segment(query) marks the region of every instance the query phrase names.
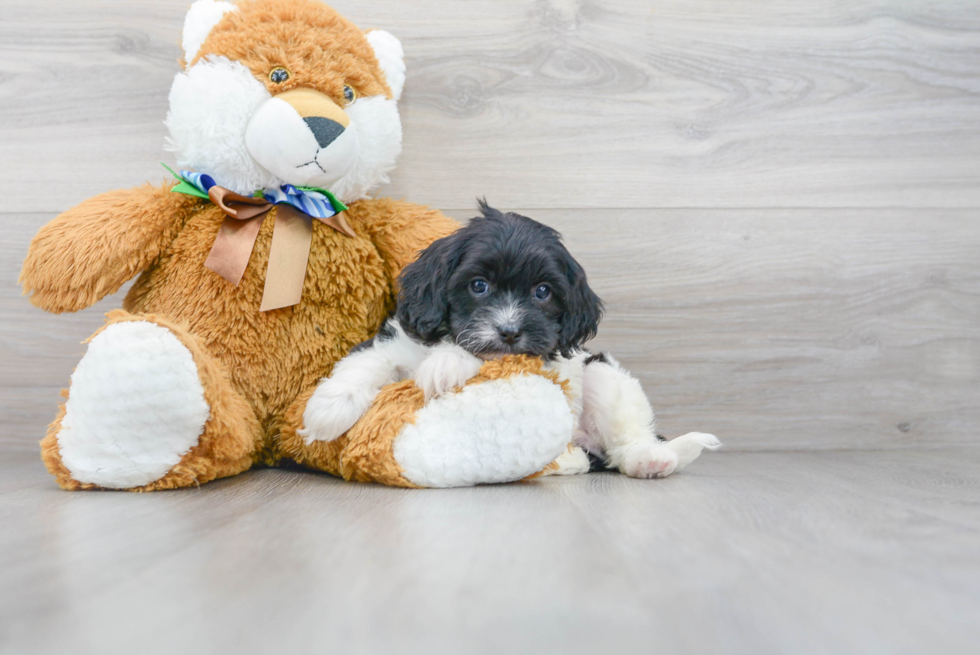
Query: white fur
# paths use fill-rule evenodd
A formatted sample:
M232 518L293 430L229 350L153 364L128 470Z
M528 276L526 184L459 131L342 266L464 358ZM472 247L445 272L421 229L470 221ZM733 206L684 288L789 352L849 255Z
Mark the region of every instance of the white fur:
M176 75L170 93L170 110L165 123L170 133L164 148L175 153L178 166L211 175L217 183L243 195L251 195L255 190L278 187L283 184L323 186L347 204L366 197L370 191L386 182L401 150L402 130L396 102L381 96L361 97L345 108L351 122L344 135L328 147L320 150L312 133L296 112L284 102L271 96L264 85L244 65L219 56L208 56L183 73ZM325 171L315 165L299 166L314 159Z
M603 453L608 463L628 476L642 478L665 477L682 468L697 458L703 448L716 449L721 444L712 434L692 433L669 442L662 442L657 439L655 431L655 416L639 382L614 360L607 356L608 363L595 362L585 367L583 386L583 411L580 430L576 434L575 442L590 451Z
M245 143L248 154L264 169L275 175L278 180L297 185L319 186L329 189L344 202L352 202L367 196L369 191L388 180L387 173L394 168L401 146L401 127L396 103L380 95L357 99L346 108L351 124L329 147L321 148L300 115L284 101L274 97L265 101L255 111L245 130Z
M575 475L584 473L588 473L591 467L588 455L581 447L570 444L564 453L558 456L553 463L558 467L553 470L546 470L544 476L565 475Z
M386 182L401 150L402 130L396 102L404 85L405 73L401 43L389 33L377 29L364 35L374 51L394 97L370 96L358 98L344 109L352 121L345 132L326 148L320 148L304 120L285 102L272 97L264 84L246 66L218 55L207 55L174 79L170 94L170 109L165 123L170 133L164 148L175 153L178 167L212 175L217 183L243 195L285 184L326 187L346 204L368 197L373 190ZM227 12L238 9L228 2L200 0L192 5L186 16L182 42L186 61L191 62L209 33Z
M277 97L272 97L263 103L254 113L246 128L245 142L248 153L264 168L283 180L295 185L320 187L334 189L338 183L355 165L359 155L358 131L349 127L328 146L321 148L312 132L297 111L285 101Z
M185 61L189 64L197 54L201 46L213 28L223 17L226 13L239 10L236 6L228 2L211 0L199 0L191 5L185 18L182 34L182 46Z
M197 444L210 412L192 355L169 330L153 323L141 321L111 324L94 338L73 374L66 414L57 437L62 461L76 480L109 488L129 488L141 486L159 479L174 467L189 450Z
M607 357L608 363L596 362L584 368L583 426L589 438L596 441L585 443L586 448L593 451L599 448L606 450L655 437L655 416L638 380L632 377L613 360ZM620 462L613 462L617 467Z
M399 40L387 31L381 30L372 30L365 35L372 47L381 68L385 75L389 87L395 100L399 100L403 90L406 77L406 71L403 48Z
M382 96L360 97L344 109L352 121L348 130L356 131L358 142L358 157L354 166L346 175L328 188L346 203L368 197L370 191L389 181L388 173L393 170L401 151L402 129L396 101Z
M260 166L247 151L244 138L247 125L256 110L271 97L265 86L243 64L218 56L208 56L185 72L176 75L170 93L170 108L165 124L171 134L164 145L166 149L175 153L178 166L210 175L221 185L243 195L251 195L255 190L279 186L283 182Z
M329 378L322 379L304 411L304 428L297 432L309 444L315 441L331 442L346 433L370 407L382 387L405 378L409 372L417 368L427 353L427 349L408 338L397 323L393 322L397 337L389 340L376 341L373 347L349 355L336 364Z
M705 433L695 432L691 432L668 441L665 445L675 452L678 457L677 470L682 469L699 457L703 449L715 450L721 447L721 442L713 435Z
M515 300L511 299L509 303L493 310L492 321L493 326L499 329L510 324L519 324L524 315L524 311Z
M550 362L546 362L544 368L557 373L559 379L565 380L568 387L569 402L575 421L575 430L577 434L581 429L581 419L583 404L584 362L589 353L578 353L571 358L557 357Z
M440 396L464 385L466 381L475 376L483 365L483 361L454 343L441 343L429 349L429 353L417 368L413 377L417 386L423 390L426 400Z
M446 344L428 348L409 338L395 320L388 325L395 330L395 336L387 340L375 340L373 347L349 355L336 364L330 376L320 381L304 412L304 428L298 431L308 444L314 441L332 441L346 433L370 407L382 387L411 376L430 399L463 385L466 381L477 374L483 362L457 346Z
M477 375L484 361L447 340L434 346L421 345L407 336L394 318L388 324L396 335L340 360L330 377L322 380L304 412L305 429L299 432L308 441L331 441L346 432L368 410L383 386L410 377L425 392L427 403L417 415L415 425L406 425L396 440L395 456L409 480L424 486L455 486L526 477L554 459L559 468L550 475L585 473L590 469L587 451L601 454L611 466L634 478L663 478L693 462L705 448L716 449L721 443L712 435L692 432L665 443L654 435L654 414L639 383L612 358L586 366L587 352L554 359L545 365L567 383L568 394L560 393L561 403L555 404L553 390L561 388L537 376L517 376L509 380L534 379L544 383L538 387L522 381L507 385L488 382L464 387L466 381ZM554 421L562 426L561 441L565 447L535 469L525 469L539 453L552 449ZM506 468L506 449L513 446L512 471Z
M572 419L562 388L539 376L522 374L505 379L489 381L463 388L460 392L441 396L427 403L416 415L414 423L406 424L393 444L393 453L407 480L424 487L453 487L518 480L539 471L566 450L572 429Z

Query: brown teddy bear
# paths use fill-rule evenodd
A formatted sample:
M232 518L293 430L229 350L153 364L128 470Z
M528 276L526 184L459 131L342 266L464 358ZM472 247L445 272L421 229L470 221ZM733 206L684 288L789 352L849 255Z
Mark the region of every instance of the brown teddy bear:
M456 230L456 224L437 211L388 199L368 199L368 193L385 181L400 151L401 129L396 103L406 79L400 43L385 31L362 32L326 5L312 0L245 0L239 3L199 0L190 7L183 30L184 70L175 76L166 123L179 168L176 183L110 192L91 199L55 218L33 240L20 279L33 304L56 313L84 309L141 273L119 309L90 340L59 413L42 442L42 459L63 488L167 489L195 485L287 459L349 479L403 486L449 486L513 480L561 468L551 461L568 450L567 436L574 412L565 381L530 357L490 363L458 393L448 395L422 414L423 396L410 380L386 388L368 414L344 436L328 443L301 439L304 409L317 383L352 346L372 336L393 308L397 273L431 242ZM439 416L472 425L465 412L476 397L514 407L491 428L456 434ZM580 451L565 471L583 470ZM397 441L409 473L395 454Z
M122 305L88 341L88 350L74 372L64 405L41 444L44 462L63 488L166 489L194 485L288 459L347 478L414 487L391 452L400 427L415 420L421 393L408 381L385 390L386 406L379 404L347 435L326 445L298 438L304 407L316 384L351 347L372 336L393 308L396 276L422 249L457 226L436 210L367 194L386 180L400 150L401 128L396 105L405 80L400 42L384 31L362 32L328 6L313 0L244 0L239 3L199 0L190 7L183 30L183 70L176 75L169 98L168 147L177 158L176 183L103 193L56 217L33 239L20 279L33 304L55 313L85 309L139 274ZM541 469L566 447L560 426L551 434L529 434L510 471L463 476L461 484L518 479ZM521 373L533 375L543 389L563 389L556 376L540 372L540 361L520 359L489 365L474 385ZM414 464L424 480L427 467L450 473L458 463L438 457ZM559 391L551 409L571 420L570 409ZM490 445L508 449L512 440Z

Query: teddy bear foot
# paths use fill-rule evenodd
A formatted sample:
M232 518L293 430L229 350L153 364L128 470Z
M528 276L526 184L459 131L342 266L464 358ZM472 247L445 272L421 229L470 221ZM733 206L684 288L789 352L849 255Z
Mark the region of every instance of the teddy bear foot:
M194 335L158 316L140 316L117 310L109 314L110 322L89 341L88 350L73 373L67 400L42 443L42 457L49 470L66 490L97 488L150 490L191 486L248 469L262 436L261 427L247 403L234 389L215 361L201 349Z
M72 376L70 393L57 438L62 463L77 482L115 489L139 487L158 480L168 473L198 441L210 412L191 352L167 329L151 322L132 321L111 324L94 337Z
M573 444L569 444L565 452L560 455L547 467L542 472L542 476L577 475L590 472L591 467L591 463L588 455L584 449Z
M573 425L573 418L561 387L549 380L536 375L518 375L469 385L457 393L441 396L428 402L416 415L413 423L406 423L393 445L393 453L406 479L420 487L453 487L520 480L540 471L567 449Z

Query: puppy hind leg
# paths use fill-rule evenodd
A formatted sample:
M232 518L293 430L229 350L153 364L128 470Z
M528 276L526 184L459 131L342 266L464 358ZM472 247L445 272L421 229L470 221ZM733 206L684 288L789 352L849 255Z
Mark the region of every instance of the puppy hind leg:
M655 431L655 418L653 410L639 382L610 357L605 355L604 361L596 360L585 367L583 383L583 411L582 422L589 450L602 450L609 466L614 467L630 477L646 478L665 477L676 470L680 462L679 453L657 438Z

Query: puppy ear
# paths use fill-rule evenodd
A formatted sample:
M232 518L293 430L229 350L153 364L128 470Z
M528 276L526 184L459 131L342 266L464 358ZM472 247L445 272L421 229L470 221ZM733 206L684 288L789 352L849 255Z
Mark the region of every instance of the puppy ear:
M458 249L456 243L459 238L455 234L435 241L421 253L418 259L404 268L398 278L398 301L396 316L400 324L407 334L425 343L434 343L449 332L448 323L448 285L449 279L458 262L458 257L452 254Z
M569 277L570 289L565 298L565 311L560 320L558 335L558 346L564 356L570 356L572 351L596 335L603 311L602 301L589 287L584 269L566 252L566 271Z

